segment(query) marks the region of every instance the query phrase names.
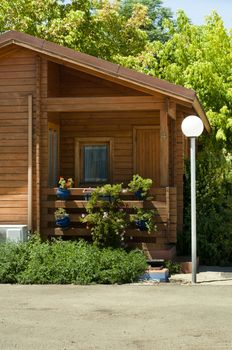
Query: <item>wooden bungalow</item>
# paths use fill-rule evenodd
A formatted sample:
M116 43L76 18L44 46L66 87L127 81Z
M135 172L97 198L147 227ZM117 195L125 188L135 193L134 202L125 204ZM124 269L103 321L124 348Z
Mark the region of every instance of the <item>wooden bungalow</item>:
M183 214L183 184L184 160L188 150L187 142L180 129L183 118L189 114L197 114L202 120L206 130L211 129L208 120L194 91L120 66L58 45L20 32L11 31L0 34L0 147L1 151L0 164L0 224L26 224L30 230L40 232L42 236L88 236L90 232L79 224L78 218L85 209L86 202L83 197L83 187L88 187L89 183L84 174L84 168L88 161L83 150L86 145L97 146L102 144L109 155L107 165L107 183L128 183L135 173L151 178L154 183L152 204L157 210L158 231L148 236L128 229L128 235L136 242L147 246L154 257L161 257L175 245L178 231L182 230ZM71 191L72 197L66 201L58 201L55 195L55 189L59 175L75 178L75 187ZM66 207L71 214L72 228L64 231L54 226L54 210L58 207ZM144 206L142 202L135 201L125 194L124 200L128 206Z

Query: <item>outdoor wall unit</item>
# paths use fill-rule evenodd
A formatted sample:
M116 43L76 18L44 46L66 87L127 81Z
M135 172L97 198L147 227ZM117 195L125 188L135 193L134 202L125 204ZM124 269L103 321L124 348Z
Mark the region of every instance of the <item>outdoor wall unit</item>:
M9 242L23 242L27 241L28 235L28 229L26 225L0 225L0 242L3 243L11 241Z

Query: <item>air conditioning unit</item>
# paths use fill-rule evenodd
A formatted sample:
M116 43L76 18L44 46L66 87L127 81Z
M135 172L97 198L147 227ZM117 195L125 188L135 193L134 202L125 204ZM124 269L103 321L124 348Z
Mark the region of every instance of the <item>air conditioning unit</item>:
M0 225L0 242L4 243L5 242L9 241L14 242L23 242L27 241L28 235L28 229L26 225Z

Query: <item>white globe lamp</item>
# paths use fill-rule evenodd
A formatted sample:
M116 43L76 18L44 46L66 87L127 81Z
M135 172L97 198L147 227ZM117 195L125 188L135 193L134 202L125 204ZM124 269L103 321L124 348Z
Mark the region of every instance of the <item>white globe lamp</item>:
M187 137L199 137L202 133L204 129L204 126L202 120L198 117L194 115L190 115L183 120L181 127L183 134Z
M181 128L183 133L186 137L190 138L190 151L191 173L191 248L192 270L192 283L196 283L197 267L197 248L196 227L196 155L195 157L196 152L195 147L196 149L196 137L198 137L203 133L204 127L202 120L198 117L194 115L190 115L185 118L182 123Z

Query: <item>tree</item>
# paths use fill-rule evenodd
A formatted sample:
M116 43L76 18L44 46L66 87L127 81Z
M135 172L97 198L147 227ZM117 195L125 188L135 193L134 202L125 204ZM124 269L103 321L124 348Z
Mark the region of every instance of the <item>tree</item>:
M220 17L214 12L209 16L205 25L201 26L193 26L182 10L178 17L175 25L171 22L166 22L170 37L168 41L164 43L158 42L148 43L144 51L135 56L118 56L118 62L126 66L175 83L190 88L194 89L197 93L205 109L215 132L216 140L220 143L220 147L225 147L229 150L232 146L232 140L230 136L232 129L232 73L231 69L232 51L231 37L226 30Z
M69 4L59 0L2 0L0 4L0 32L13 29L25 32L92 55L110 60L114 60L114 56L120 54L126 56L130 54L137 55L140 51L144 49L147 41L147 35L144 29L149 21L146 7L139 5L135 6L129 19L120 14L120 5L117 0L114 4L109 0L72 0Z
M148 16L150 21L144 28L148 34L148 37L150 41L158 40L163 42L168 40L169 36L163 24L163 20L167 19L172 20L172 13L170 9L163 6L163 0L122 0L121 3L120 13L127 18L130 18L133 12L134 6L138 4L144 5L148 10Z
M176 24L166 21L167 29L170 36L169 40L163 43L158 41L147 44L145 50L136 56L118 57L118 61L122 64L135 69L195 90L200 98L212 126L212 131L209 135L201 137L201 150L198 155L197 170L197 194L198 232L199 254L203 262L213 264L227 264L232 262L232 217L231 213L232 199L232 91L232 72L231 68L232 56L232 36L226 30L220 17L214 11L207 19L205 25L199 26L192 25L182 10L178 16ZM188 195L190 191L189 171L188 164L186 168L185 195L185 222L183 235L179 235L179 247L182 254L190 253L187 249L190 245L189 239L190 235L190 199Z

